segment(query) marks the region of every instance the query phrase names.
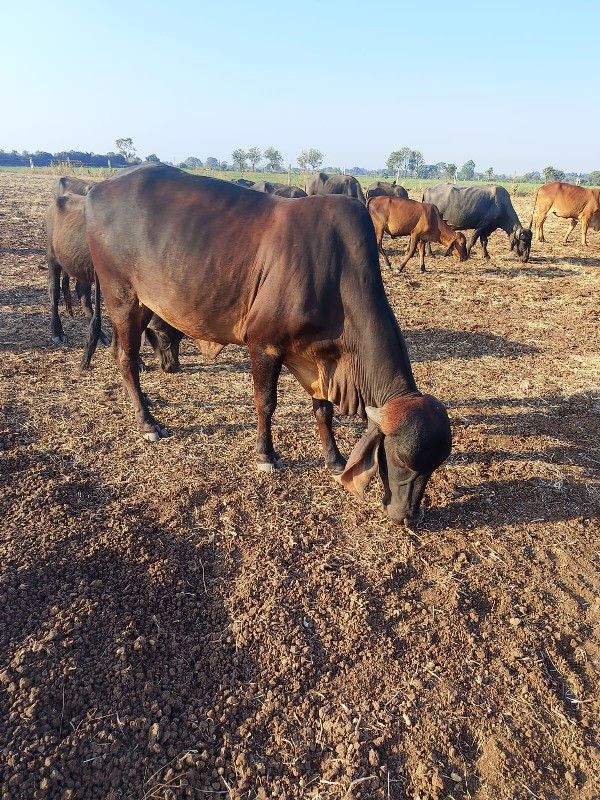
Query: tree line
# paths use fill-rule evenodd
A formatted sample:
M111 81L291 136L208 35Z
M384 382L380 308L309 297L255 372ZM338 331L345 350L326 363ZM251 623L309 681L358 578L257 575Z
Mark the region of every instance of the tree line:
M552 166L545 167L541 172L533 171L521 176L498 174L491 166L478 173L474 160L470 159L459 168L453 163L439 162L427 165L421 151L403 147L392 152L387 159L385 169L369 170L356 166L348 170L351 174L368 174L380 177L411 178L435 179L454 181L471 181L478 180L547 183L555 180L592 185L600 185L600 169L588 173L567 173ZM131 137L122 137L115 141L116 150L101 154L71 150L54 153L39 151L32 153L25 150L19 153L15 150L8 153L0 149L0 166L48 166L54 163L66 163L78 166L95 167L120 167L142 163ZM284 161L281 152L271 145L262 151L257 146L247 149L237 148L231 155L231 164L212 156L207 157L204 162L198 157L190 156L177 165L182 168L193 170L201 168L224 171L234 169L242 173L249 167L254 173L260 168L273 172L284 171ZM304 171L320 169L323 163L323 155L316 147L301 151L296 160L299 168ZM144 162L160 162L159 157L154 152L144 158ZM338 173L339 168L327 168Z

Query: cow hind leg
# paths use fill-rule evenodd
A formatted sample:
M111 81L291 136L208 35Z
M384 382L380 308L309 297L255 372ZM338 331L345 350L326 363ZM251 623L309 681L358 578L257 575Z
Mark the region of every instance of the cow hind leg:
M148 309L136 305L113 314L113 323L115 334L113 341L112 351L116 358L122 377L125 389L134 407L134 412L138 428L144 439L151 442L155 442L168 435L168 431L158 423L148 409L149 403L148 398L142 393L139 378L139 353L142 332L150 318L152 312Z
M55 344L59 344L65 341L65 336L60 319L58 310L60 291L61 267L53 258L48 258L48 265L49 291L49 296L51 308L51 330L52 340Z
M416 235L411 235L408 249L406 254L398 269L396 270L396 274L400 274L410 259L414 254L417 248L418 240Z
M70 288L70 281L68 273L63 270L62 273L61 286L66 310L70 317L74 316L72 305L72 298Z
M277 385L279 376L283 363L283 354L272 346L252 345L249 349L254 387L254 400L258 418L256 448L256 466L259 471L270 472L284 465L273 446L271 424L272 417L277 404Z
M334 412L332 403L326 400L313 399L313 411L317 424L318 430L322 445L326 466L332 473L336 479L339 479L346 465L346 461L339 451L333 433L332 426L333 414Z

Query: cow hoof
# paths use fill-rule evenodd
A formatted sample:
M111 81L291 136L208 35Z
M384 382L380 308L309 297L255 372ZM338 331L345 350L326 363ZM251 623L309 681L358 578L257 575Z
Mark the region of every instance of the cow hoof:
M256 463L256 467L259 472L271 473L272 472L283 467L283 459L277 458L274 462L257 460Z
M62 336L55 336L51 339L54 344L61 344L65 342L66 341L66 337Z
M153 443L159 441L161 437L160 433L157 431L154 431L150 432L146 432L142 434L144 439L149 442Z

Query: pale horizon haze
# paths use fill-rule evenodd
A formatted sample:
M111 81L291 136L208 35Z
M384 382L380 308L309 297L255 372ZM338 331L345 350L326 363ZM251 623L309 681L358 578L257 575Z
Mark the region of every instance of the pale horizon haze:
M100 153L115 150L116 138L131 137L141 159L154 152L162 160L178 163L189 156L230 161L233 150L274 146L293 167L301 150L320 149L324 166L382 168L391 152L405 146L422 152L426 163L475 161L477 172L492 167L497 173L520 174L550 166L569 172L600 170L600 110L597 97L599 3L581 0L566 4L555 2L456 3L328 2L279 3L263 0L254 3L108 2L102 4L25 2L4 8L0 69L3 76L0 147L7 151L72 150Z

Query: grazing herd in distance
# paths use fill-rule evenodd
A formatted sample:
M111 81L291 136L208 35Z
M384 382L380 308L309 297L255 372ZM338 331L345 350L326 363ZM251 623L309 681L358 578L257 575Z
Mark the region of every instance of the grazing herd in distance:
M258 422L255 465L266 472L283 465L271 438L271 418L275 409L278 374L285 364L310 395L327 468L352 493L361 497L372 476L379 472L385 491L383 502L392 520L413 526L419 518L421 498L430 475L447 457L451 448L450 426L443 403L417 390L403 337L385 294L378 254L391 266L382 248L383 233L411 237L399 273L419 247L422 271L426 246L431 255L431 241L440 243L460 261L464 261L479 238L486 259L488 236L499 227L508 234L511 249L527 263L533 232L522 225L504 188L495 186L465 187L443 184L424 191L421 203L408 198L405 188L377 180L364 191L353 176L317 174L309 176L304 189L270 182L228 181L195 176L161 164L146 164L125 169L98 184L71 177L58 178L53 187L54 198L45 214L53 342L65 341L57 307L61 283L68 312L72 313L68 277L73 279L90 326L82 366L88 365L98 341L108 343L100 324L100 289L113 326L111 352L120 369L141 436L152 442L168 434L152 415L139 383L140 344L145 334L165 373L179 370L179 344L184 334L194 339L201 352L213 358L229 343L249 347ZM538 189L537 240L543 241L543 221L550 211L572 220L569 234L581 219L583 243L588 229L600 230L600 191L554 182ZM347 461L340 454L332 431L333 405L345 414L360 414L369 426ZM97 302L92 312L91 285L95 281ZM133 219L127 211L134 206L141 211ZM461 230L473 230L468 242Z

